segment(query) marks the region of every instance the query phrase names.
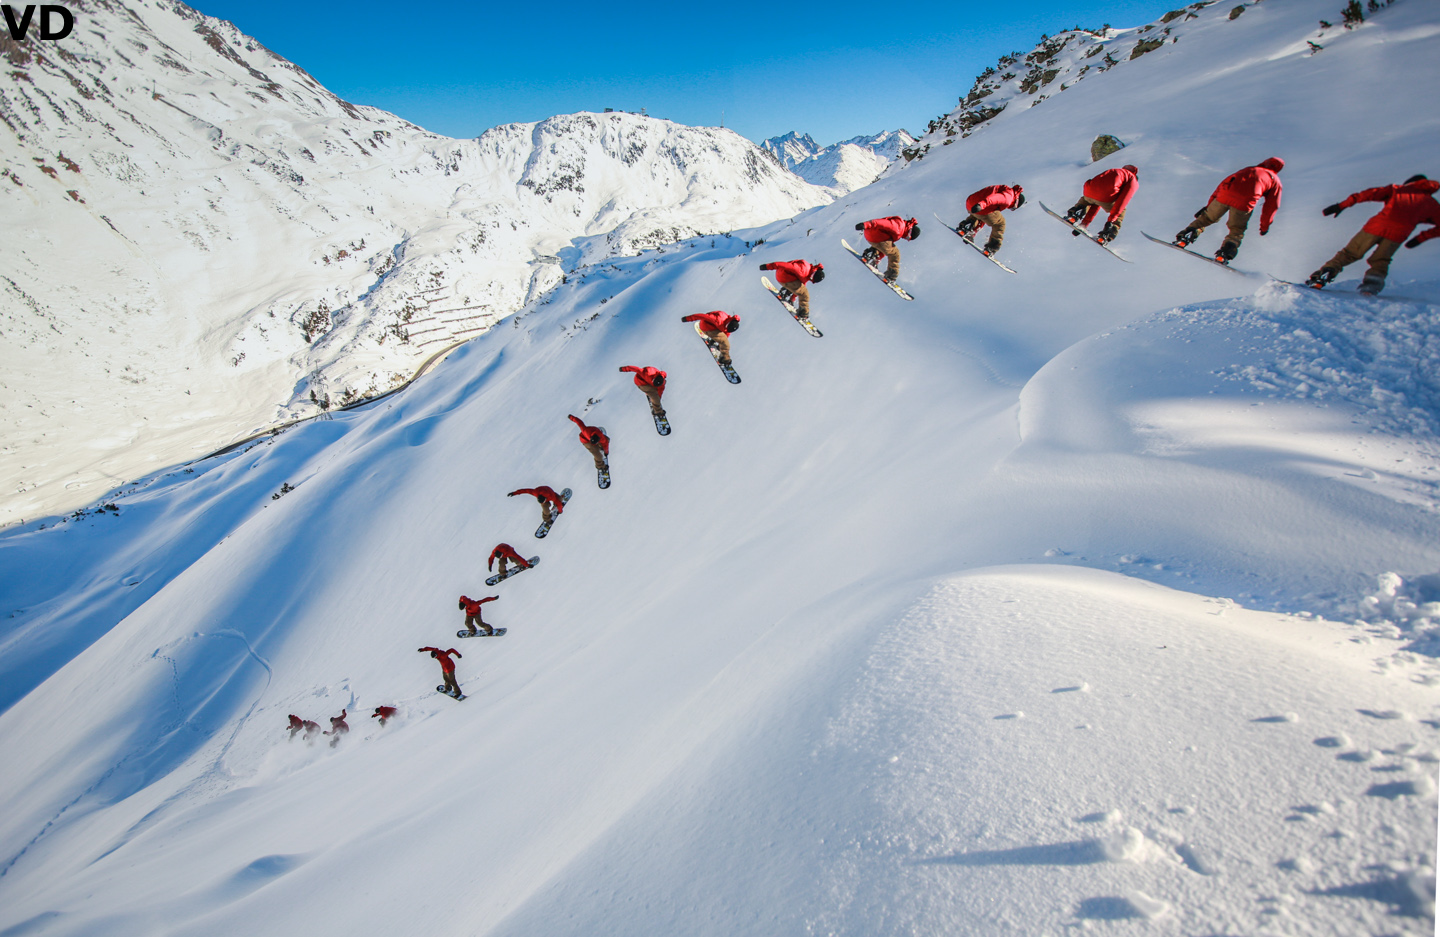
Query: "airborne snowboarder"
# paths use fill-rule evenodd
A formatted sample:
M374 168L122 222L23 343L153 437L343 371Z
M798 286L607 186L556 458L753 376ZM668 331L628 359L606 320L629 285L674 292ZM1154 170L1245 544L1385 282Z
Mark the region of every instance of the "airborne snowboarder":
M472 599L462 594L459 600L459 608L466 613L464 624L471 636L477 634L477 625L485 628L485 635L494 635L494 629L491 625L483 621L481 613L481 605L497 600L499 596L493 596L480 599ZM505 558L501 556L501 571L504 572Z
M1203 230L1229 214L1227 234L1215 256L1217 262L1227 264L1236 257L1253 211L1263 198L1264 204L1261 212L1259 234L1263 236L1267 234L1281 201L1282 187L1278 174L1285 165L1282 159L1273 156L1254 166L1244 168L1225 178L1212 194L1206 206L1195 213L1194 220L1176 235L1174 244L1184 249L1194 242Z
M535 488L523 488L508 493L507 498L525 494L534 496L540 505L542 512L542 526L547 529L563 511L567 500L561 494L554 491L551 487L542 485Z
M760 265L762 271L774 271L779 289L777 296L781 301L789 304L793 298L796 318L808 319L810 298L808 284L821 282L825 276L823 265L818 263L813 264L802 259L781 262L773 262Z
M487 570L492 569L496 560L499 559L499 577L503 579L507 576L507 563L513 561L519 570L528 569L531 564L518 553L507 543L500 543L493 550L487 563Z
M580 418L569 414L567 418L580 427L579 439L586 450L592 455L597 473L597 483L600 488L608 488L610 481L608 459L609 438L601 427L587 425Z
M895 242L902 239L913 241L921 235L920 227L915 218L903 219L899 216L889 216L855 224L855 230L862 231L869 246L860 254L861 260L873 267L877 267L882 253L888 260L883 276L886 281L893 284L898 281L901 259L900 251Z
M458 699L464 698L455 676L455 663L451 658L463 658L462 654L457 649L442 650L436 647L427 646L417 649L420 653L429 652L431 656L439 661L442 668L444 685L437 687L437 691L449 694Z
M728 380L732 383L739 383L739 377L733 368L729 335L737 330L740 324L740 316L717 310L705 313L693 314L682 317L682 322L692 323Z
M1368 269L1359 288L1360 293L1376 294L1383 288L1392 258L1402 244L1412 249L1440 234L1440 204L1433 196L1440 187L1440 182L1417 173L1402 183L1363 190L1323 209L1322 215L1338 217L1343 210L1361 202L1384 202L1384 207L1366 222L1349 243L1310 276L1306 284L1320 289L1332 282L1344 267L1361 259L1373 247ZM1406 241L1416 226L1429 223L1430 229Z
M661 400L666 385L667 373L652 366L643 367L630 365L618 367L621 373L635 373L634 383L645 395L649 403L650 409L658 431L662 435L669 435L670 428Z
M991 225L991 233L981 252L992 258L1002 246L1007 223L1002 213L1006 210L1016 210L1023 206L1025 199L1022 186L1016 185L991 185L972 193L966 200L966 207L970 216L958 224L956 232L973 243L982 225Z
M1103 245L1117 238L1129 203L1138 189L1138 168L1133 165L1126 165L1116 169L1106 170L1085 182L1080 200L1065 213L1065 218L1079 228L1088 228L1100 209L1108 213L1106 222L1096 240ZM1071 232L1076 236L1080 236L1080 230Z

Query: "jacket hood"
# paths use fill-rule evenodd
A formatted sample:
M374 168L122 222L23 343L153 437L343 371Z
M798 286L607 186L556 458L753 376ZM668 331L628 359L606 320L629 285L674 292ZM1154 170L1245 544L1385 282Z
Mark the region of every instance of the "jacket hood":
M1268 169L1277 173L1283 169L1285 164L1283 159L1276 157L1272 157L1260 162L1259 167Z
M1130 172L1130 173L1138 178L1138 167L1128 164L1121 167L1123 169Z
M1427 179L1405 184L1399 187L1401 191L1428 194L1432 195L1438 190L1440 190L1440 180L1434 180Z

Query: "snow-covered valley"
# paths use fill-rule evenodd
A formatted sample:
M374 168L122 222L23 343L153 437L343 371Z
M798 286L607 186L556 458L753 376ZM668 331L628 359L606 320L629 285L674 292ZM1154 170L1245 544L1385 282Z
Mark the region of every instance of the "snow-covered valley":
M298 425L223 456L147 475L75 519L34 521L0 533L0 788L0 934L881 935L1118 933L1392 935L1433 931L1440 712L1440 376L1440 243L1401 252L1380 298L1355 295L1356 267L1325 293L1214 268L1141 239L1178 230L1223 175L1274 154L1286 158L1284 202L1270 235L1246 238L1238 265L1300 280L1350 236L1364 217L1322 218L1320 209L1352 192L1431 168L1440 122L1435 103L1373 93L1380 75L1434 82L1440 29L1433 5L1402 0L1308 54L1327 4L1262 0L1243 12L1199 6L1185 36L889 171L880 181L784 221L589 265L386 400ZM1036 201L1067 207L1088 175L1126 161L1142 170L1115 260L1040 213ZM1011 216L1000 272L942 228L980 186L1019 181L1033 201ZM925 236L903 245L906 304L843 254L857 222L894 213L921 218ZM822 339L811 338L760 288L758 264L796 257L825 261L829 276L811 290ZM712 308L741 314L733 355L743 383L728 385L682 316ZM664 367L672 436L657 436L628 364ZM601 491L567 413L609 430L613 486ZM575 492L550 536L535 541L536 502L506 492L540 483ZM500 595L485 611L506 637L458 640L458 595ZM486 591L486 556L503 540L542 564ZM439 696L427 645L459 648L464 702ZM352 732L338 739L286 737L289 713L324 724L345 709ZM1089 143L1103 132L1130 145L1094 166ZM1357 143L1347 128L1363 120L1387 133ZM383 729L368 713L384 704L400 711Z
M86 27L60 43L0 41L0 205L7 231L21 232L0 255L0 322L4 345L0 438L0 524L73 509L154 468L196 457L251 434L397 387L437 352L482 332L556 284L575 266L782 218L830 199L729 130L689 127L627 113L577 114L493 128L472 141L441 138L386 112L341 101L303 71L228 24L169 0L130 7L119 0L97 0L86 7Z

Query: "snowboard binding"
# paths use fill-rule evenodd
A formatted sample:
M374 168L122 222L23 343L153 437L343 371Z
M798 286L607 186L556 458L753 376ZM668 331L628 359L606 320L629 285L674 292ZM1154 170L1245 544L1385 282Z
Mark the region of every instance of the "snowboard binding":
M1184 249L1193 244L1198 237L1199 232L1187 227L1176 235L1174 241L1175 245Z

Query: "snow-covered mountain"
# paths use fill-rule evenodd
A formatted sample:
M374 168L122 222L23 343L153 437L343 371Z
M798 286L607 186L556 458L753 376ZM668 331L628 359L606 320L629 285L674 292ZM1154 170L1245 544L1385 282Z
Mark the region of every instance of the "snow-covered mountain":
M916 141L903 129L869 136L863 135L822 148L807 134L792 132L765 140L760 146L773 155L782 166L814 185L827 188L839 196L873 182L895 161L903 150L913 145Z
M127 486L80 517L0 532L0 931L17 935L456 935L1024 935L1074 933L1387 935L1432 933L1440 728L1440 373L1440 241L1399 253L1382 297L1356 296L1357 268L1323 293L1219 269L1138 237L1175 232L1224 174L1273 154L1286 158L1284 203L1267 238L1247 237L1238 263L1294 281L1331 256L1374 207L1320 214L1345 194L1425 170L1439 143L1433 103L1375 89L1397 74L1423 89L1440 79L1440 24L1434 4L1398 2L1308 54L1326 4L1264 0L1232 18L1224 6L1200 10L1185 38L930 153L844 200L752 230L589 266L392 397ZM1022 181L1034 201L1063 206L1093 172L1088 145L1100 131L1124 138L1141 182L1112 258L1027 204L1009 218L1005 275L934 224L904 249L905 304L847 259L838 241L879 214L958 217L966 194L997 179ZM808 336L760 289L758 263L801 256L824 260L830 275L812 291L821 340ZM744 383L727 384L682 315L717 308L743 314L733 353ZM672 435L659 437L625 364L665 367ZM567 413L608 428L614 485L602 491ZM490 548L503 540L543 562L491 591L482 588ZM505 493L535 483L573 488L573 499L544 541L534 500ZM484 610L506 637L460 640L459 594L501 596ZM428 646L457 647L464 702L439 697ZM289 738L290 713L326 726L346 710L350 734ZM400 709L388 726L367 715L380 704ZM1357 144L1355 126L1387 128Z
M236 28L174 1L140 5L97 0L85 5L84 25L60 42L0 40L0 215L17 248L0 252L0 309L6 364L0 396L1 519L12 521L82 504L107 486L288 419L383 391L404 381L432 354L484 329L559 282L567 267L792 215L831 197L775 166L755 145L728 130L687 127L630 114L578 114L494 128L473 141L432 135L388 113L344 102Z

